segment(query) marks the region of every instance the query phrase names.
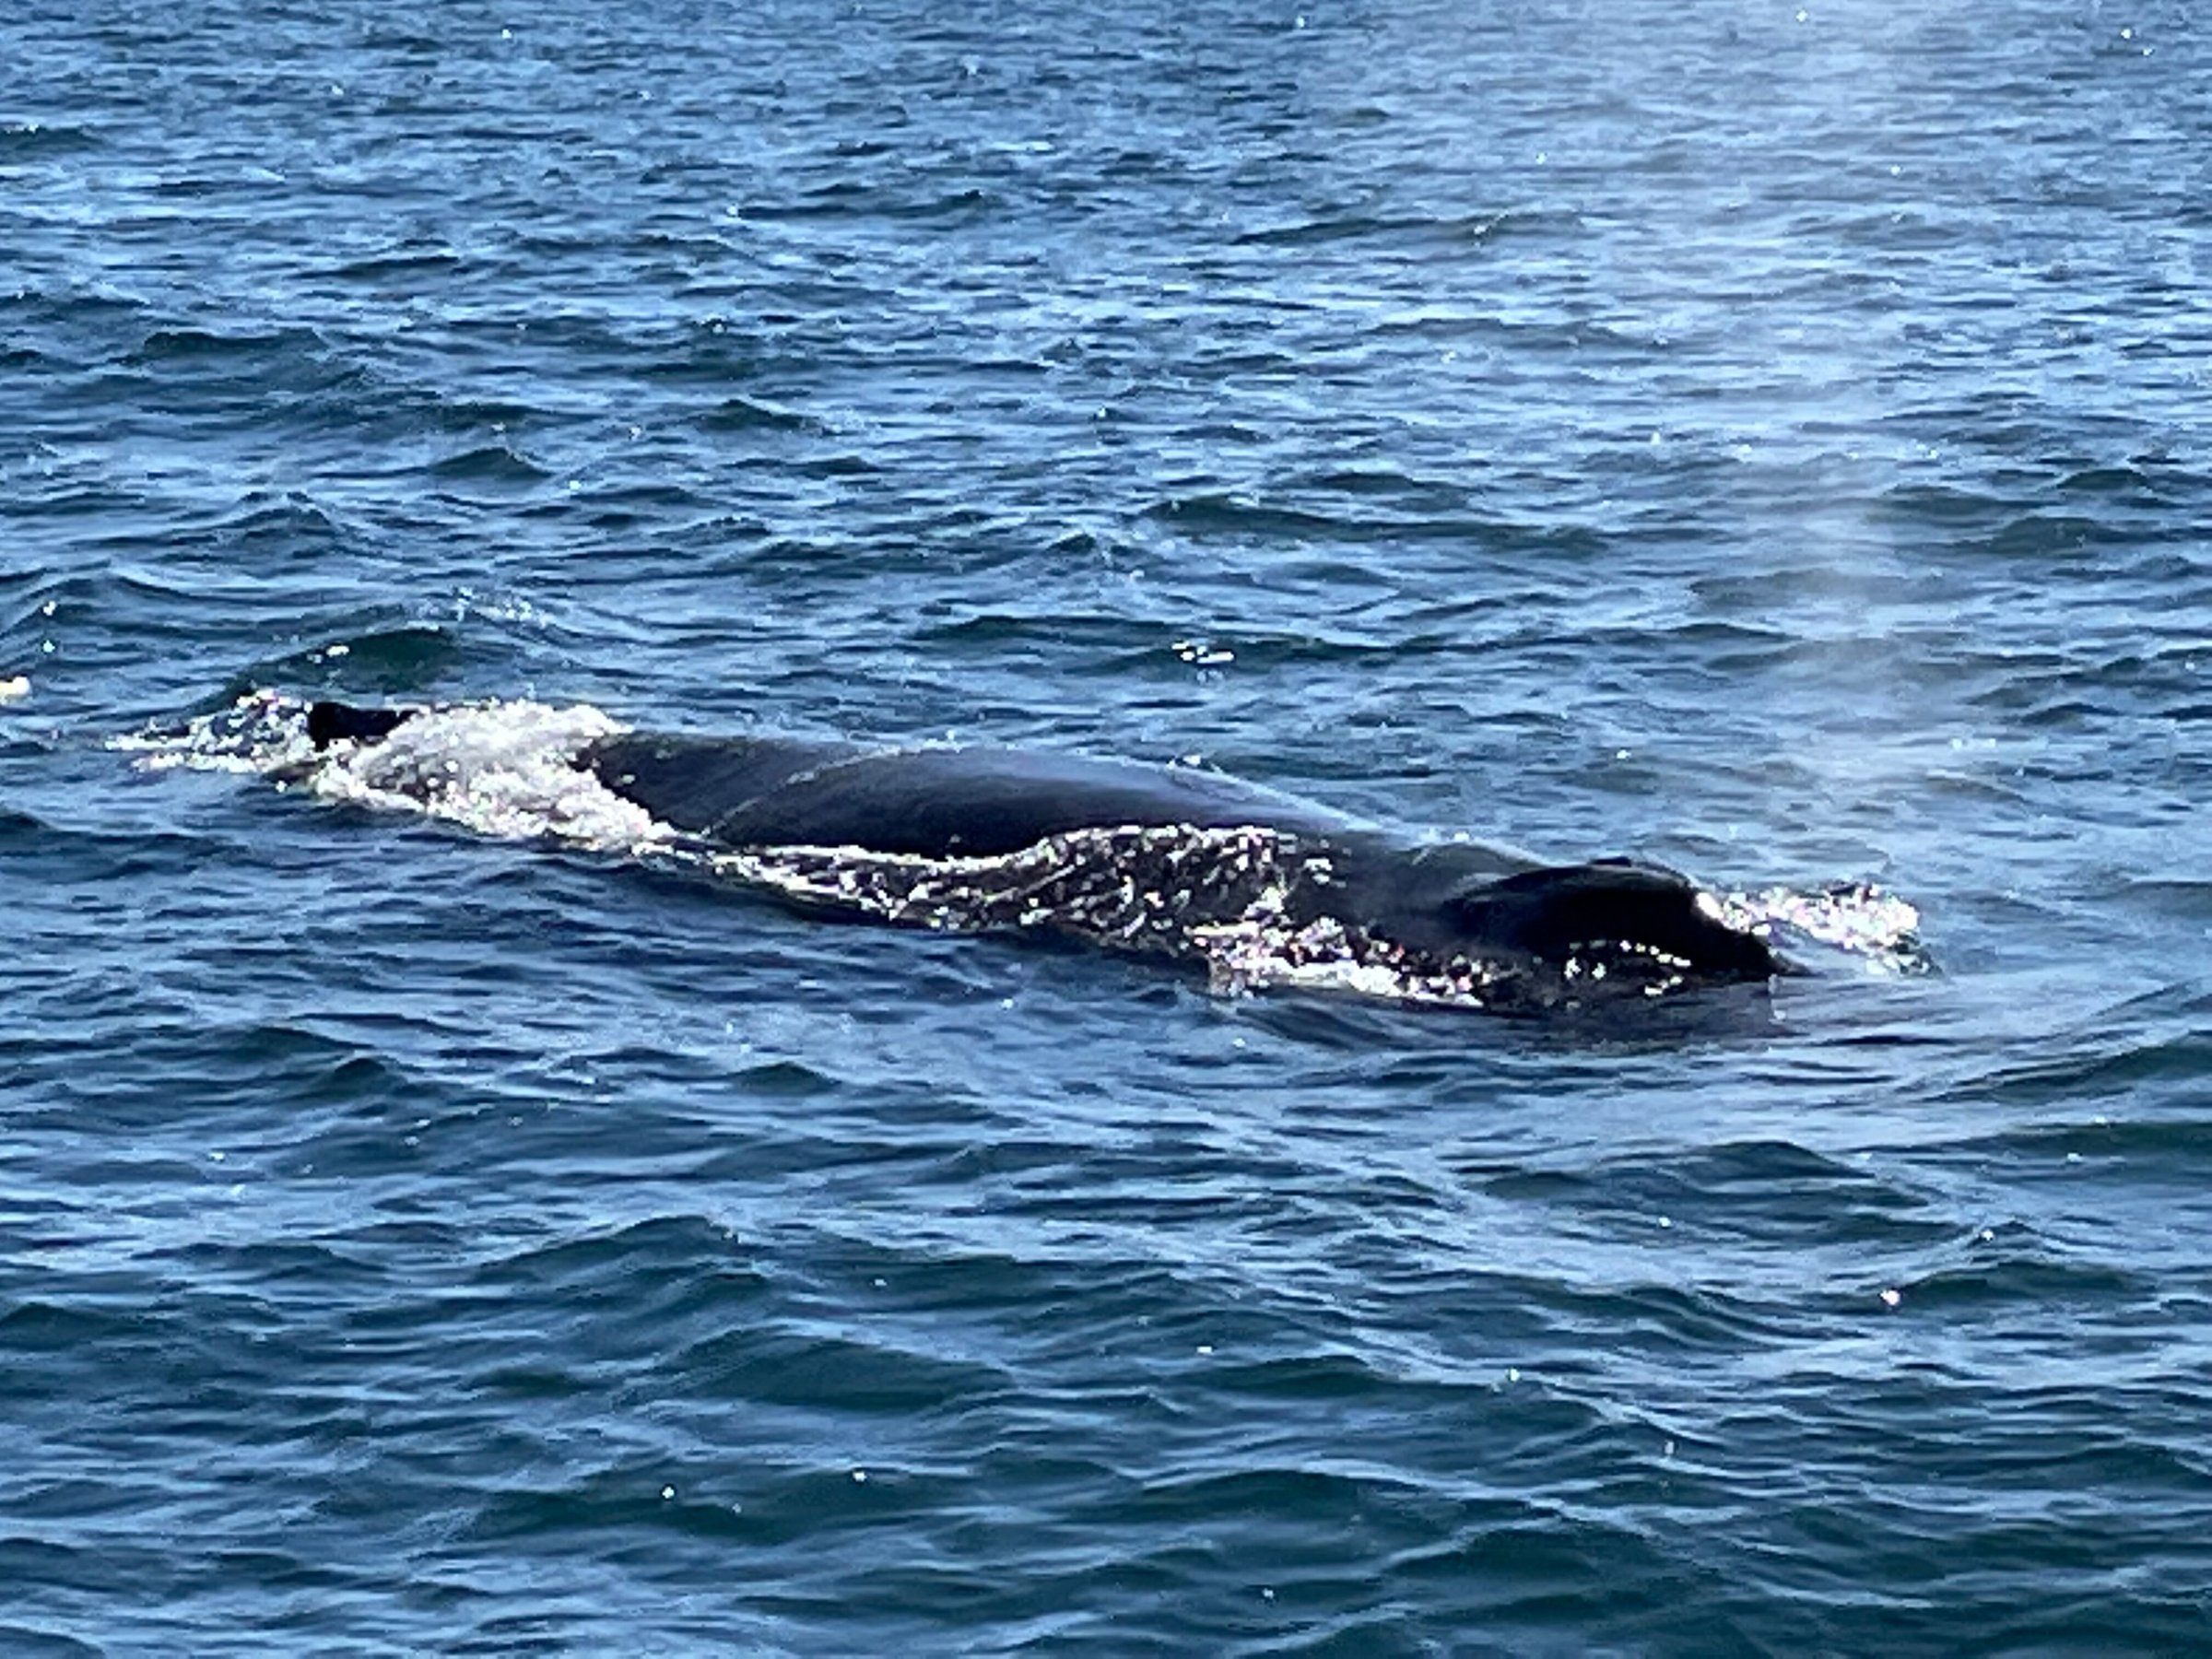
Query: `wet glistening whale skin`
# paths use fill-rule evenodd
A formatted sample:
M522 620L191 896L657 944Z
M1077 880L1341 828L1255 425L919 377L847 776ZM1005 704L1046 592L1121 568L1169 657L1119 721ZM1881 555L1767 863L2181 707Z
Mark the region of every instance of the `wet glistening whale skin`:
M1715 904L1678 873L1616 859L1549 866L1465 843L1411 846L1309 805L1216 773L1048 753L987 748L870 749L855 745L753 737L700 737L623 732L585 743L570 764L671 829L735 857L797 849L841 850L921 865L985 865L1087 835L1114 837L1123 875L1160 900L1163 913L1198 904L1197 926L1222 925L1239 884L1213 860L1191 859L1205 832L1262 831L1252 842L1283 887L1281 921L1292 935L1318 928L1393 955L1393 966L1488 983L1497 1002L1558 999L1614 981L1619 990L1763 981L1792 970L1760 933L1729 925ZM415 713L321 701L310 708L307 732L317 747L382 743ZM1090 932L1065 901L1043 908L1030 925ZM1201 831L1190 841L1130 831ZM1139 947L1152 941L1138 928L1128 942Z
M1870 956L1911 942L1914 913L1900 901L1859 885L1808 894L1713 894L1668 869L1614 857L1560 865L1466 841L1421 842L1213 771L1002 748L887 747L782 737L717 737L631 731L597 710L516 701L380 708L256 692L182 729L133 741L156 761L257 771L328 798L424 812L494 834L546 837L692 869L753 888L811 912L947 930L1032 932L1202 965L1218 989L1290 985L1513 1014L1639 1003L1707 988L1760 983L1798 971L1774 946L1775 928Z

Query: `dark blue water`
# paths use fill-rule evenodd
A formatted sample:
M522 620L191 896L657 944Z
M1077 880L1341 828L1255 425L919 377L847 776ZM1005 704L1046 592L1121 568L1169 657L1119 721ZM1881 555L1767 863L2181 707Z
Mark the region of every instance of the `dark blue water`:
M25 0L0 25L0 1647L11 1653L2184 1653L2212 1637L2212 885L2201 865L2212 667L2212 50L2183 5L1387 5L1339 0L603 6ZM541 696L654 726L1016 743L1213 765L1364 815L1574 855L1633 852L1734 885L1874 877L1919 903L1940 976L1798 980L1725 1029L1604 1034L1293 995L1225 999L1173 971L1084 952L823 924L706 884L187 771L146 772L108 739L259 687L363 700Z

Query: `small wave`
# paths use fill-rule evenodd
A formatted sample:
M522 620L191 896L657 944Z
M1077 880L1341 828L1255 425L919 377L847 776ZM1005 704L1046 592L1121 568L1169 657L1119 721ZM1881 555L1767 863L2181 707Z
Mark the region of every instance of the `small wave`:
M506 1295L548 1290L570 1297L646 1273L673 1290L695 1298L704 1295L717 1307L755 1298L767 1287L756 1276L739 1271L731 1260L730 1236L724 1229L698 1216L664 1214L582 1236L570 1236L482 1260L470 1274L473 1288ZM721 1265L710 1286L700 1286L687 1268L703 1260Z
M460 270L465 263L461 255L449 250L432 250L418 252L394 252L348 261L330 268L327 275L339 280L368 283L402 279L412 281L429 276L447 275Z
M1294 223L1246 231L1234 240L1248 246L1292 248L1375 239L1397 246L1426 241L1464 246L1488 241L1517 217L1507 212L1457 217L1340 215L1306 218Z
M104 141L95 129L67 124L53 124L32 121L0 124L0 163L15 163L77 154L102 147Z
M827 426L816 418L742 396L731 396L697 418L697 424L709 431L724 432L753 431L780 431L819 436L829 431Z
M553 476L508 445L496 443L477 447L435 462L427 469L431 477L441 481L500 485L526 488L542 484Z
M671 1355L668 1372L675 1386L709 1397L728 1397L751 1405L784 1406L856 1415L887 1415L900 1418L962 1407L1006 1389L1009 1380L1000 1369L974 1360L961 1362L877 1333L865 1340L827 1334L750 1330L717 1330Z
M289 547L301 540L323 545L339 539L343 532L335 520L324 509L303 496L288 493L276 497L255 491L240 503L239 508L220 521L218 527L228 537L247 547L261 546Z
M1205 493L1167 499L1151 507L1149 515L1187 530L1285 540L1341 540L1358 537L1363 525L1356 519L1261 504L1225 494Z
M880 182L838 181L813 188L791 198L766 202L747 202L742 216L751 221L803 221L845 218L919 223L980 221L1006 204L995 193L975 186L945 190L930 195L916 195Z
M1995 1313L2015 1306L2045 1321L2071 1307L2099 1311L2147 1303L2152 1300L2150 1277L2118 1266L2014 1252L2001 1257L1950 1265L1902 1282L1896 1288L1900 1300L1919 1313L1958 1318Z
M189 326L159 327L147 335L128 360L140 365L163 365L194 360L253 357L264 353L285 354L300 351L320 351L324 342L312 331L303 329L227 334Z
M453 667L465 653L462 641L453 630L434 625L403 624L357 632L264 661L256 667L254 679L229 688L232 698L255 695L255 686L265 680L293 680L305 677L331 684L395 695L420 687Z

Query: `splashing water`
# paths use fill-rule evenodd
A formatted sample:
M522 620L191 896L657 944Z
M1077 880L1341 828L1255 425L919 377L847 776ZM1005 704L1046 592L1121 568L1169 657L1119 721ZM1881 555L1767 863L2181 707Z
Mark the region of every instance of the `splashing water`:
M115 739L114 747L142 753L141 765L155 771L178 766L262 774L325 800L385 809L419 812L491 836L513 839L548 837L594 850L637 855L675 842L676 833L574 765L587 744L628 729L603 712L585 705L559 707L520 700L425 709L373 744L337 739L319 748L308 734L309 701L257 689L228 708L190 721L177 728Z
M1921 917L1915 906L1870 882L1844 882L1808 890L1778 886L1754 891L1703 895L1714 918L1735 929L1824 947L1858 959L1876 971L1906 974L1932 971L1933 965L1919 934Z

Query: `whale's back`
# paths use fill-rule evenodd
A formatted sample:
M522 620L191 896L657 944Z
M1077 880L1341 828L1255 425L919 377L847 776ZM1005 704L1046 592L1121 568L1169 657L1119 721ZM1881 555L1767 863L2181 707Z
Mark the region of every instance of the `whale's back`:
M669 825L734 849L794 846L843 847L927 857L996 856L1034 845L1050 836L1104 827L1265 828L1321 834L1342 827L1342 821L1314 806L1206 771L995 748L935 748L871 751L841 745L765 740L712 740L625 734L595 743L579 760L606 784Z

